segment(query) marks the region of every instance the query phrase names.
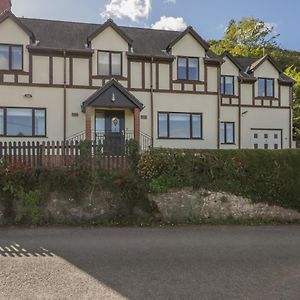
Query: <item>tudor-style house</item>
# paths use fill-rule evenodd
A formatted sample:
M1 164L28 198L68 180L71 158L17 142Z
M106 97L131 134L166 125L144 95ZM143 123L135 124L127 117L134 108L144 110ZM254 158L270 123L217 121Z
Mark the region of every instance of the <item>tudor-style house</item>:
M199 149L273 149L290 148L292 143L292 94L293 80L285 76L274 60L269 55L258 59L234 57L227 53L220 57L213 53L206 42L190 26L183 32L157 30L117 26L111 19L103 24L91 24L23 18L16 17L9 8L0 15L0 141L46 141L104 138L110 134L123 137L128 135L140 142L146 139L155 147L169 147Z

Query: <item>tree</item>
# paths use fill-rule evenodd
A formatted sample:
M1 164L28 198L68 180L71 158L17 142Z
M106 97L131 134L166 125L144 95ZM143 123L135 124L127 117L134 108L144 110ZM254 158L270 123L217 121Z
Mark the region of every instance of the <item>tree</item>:
M300 138L300 72L298 72L295 66L290 66L285 70L285 74L290 77L294 79L295 81L294 90L293 88L294 93L293 98L294 98L293 105L294 112L293 116L294 130L294 136Z
M243 18L239 21L231 20L226 30L225 29L224 37L219 41L211 41L211 49L218 54L222 54L223 52L228 51L233 55L238 56L262 56L266 49L273 49L279 46L277 45L276 39L279 35L274 33L274 27L267 24L261 20L254 18Z

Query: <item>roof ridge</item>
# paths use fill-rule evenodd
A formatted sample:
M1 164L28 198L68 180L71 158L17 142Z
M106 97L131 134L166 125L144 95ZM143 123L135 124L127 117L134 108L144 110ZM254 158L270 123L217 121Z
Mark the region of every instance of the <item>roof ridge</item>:
M18 19L23 20L43 21L48 22L46 21L64 23L74 24L89 25L100 26L104 24L106 22L102 23L94 23L75 21L60 20L52 19L35 18L21 17L17 17ZM155 29L147 27L142 27L130 26L120 25L116 24L118 27L128 29L136 29L154 31L159 32L157 31L163 32L182 33L182 31L171 30Z

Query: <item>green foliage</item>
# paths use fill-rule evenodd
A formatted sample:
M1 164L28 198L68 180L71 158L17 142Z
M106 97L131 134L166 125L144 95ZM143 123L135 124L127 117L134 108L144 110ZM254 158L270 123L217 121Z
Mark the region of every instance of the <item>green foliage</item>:
M284 207L296 209L300 212L300 151L295 150L273 151L267 151L263 150L259 151L250 150L198 151L199 152L164 149L154 149L142 155L138 168L138 173L142 178L148 182L150 187L153 192L164 192L171 188L193 187L196 189L206 189L214 191L222 191L244 196L249 198L256 202L263 202Z
M136 169L139 159L140 156L139 153L140 152L139 145L135 139L131 139L127 141L125 146L126 148L126 153L128 156L130 163L131 170L135 173Z
M228 26L225 31L224 36L220 41L211 41L211 49L218 54L221 54L227 51L236 56L253 56L255 57L262 56L264 51L263 49L271 49L277 47L276 39L279 35L274 34L274 27L268 25L260 19L252 18L243 18L239 21L231 20Z
M300 73L294 66L290 66L285 70L285 74L295 80L294 91L293 89L294 95L293 95L294 100L293 105L294 112L293 117L294 131L294 135L300 138Z

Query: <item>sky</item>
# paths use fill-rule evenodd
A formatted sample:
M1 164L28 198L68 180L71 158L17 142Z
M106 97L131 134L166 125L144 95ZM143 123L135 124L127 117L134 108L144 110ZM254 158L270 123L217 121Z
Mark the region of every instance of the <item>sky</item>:
M196 31L205 39L220 39L223 35L225 28L231 19L240 19L243 17L254 17L262 20L268 24L274 27L276 34L280 34L278 41L282 48L300 51L300 31L297 26L297 22L300 8L300 0L253 0L249 1L243 0L12 0L13 7L12 11L18 16L74 21L93 23L103 23L106 19L111 18L119 25L133 26L138 27L150 27L159 29L182 30L189 25L193 26Z

